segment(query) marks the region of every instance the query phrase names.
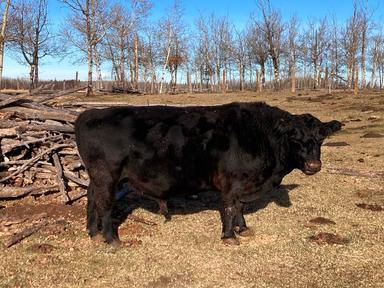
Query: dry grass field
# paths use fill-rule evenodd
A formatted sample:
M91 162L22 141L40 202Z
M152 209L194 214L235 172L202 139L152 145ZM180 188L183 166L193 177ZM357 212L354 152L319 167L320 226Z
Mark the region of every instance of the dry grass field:
M221 226L216 195L205 194L193 199L172 199L170 205L172 220L165 223L164 217L156 213L156 203L137 199L134 203L123 201L118 208L132 210L133 215L148 222L142 223L128 218L119 228L123 246L118 248L92 243L85 232L85 211L86 199L82 199L69 206L62 205L54 195L35 199L31 197L16 201L0 202L0 241L4 242L9 236L8 226L2 225L1 219L13 217L16 225L26 225L34 215L44 213L49 224L30 237L7 249L0 246L0 287L258 287L384 287L384 94L367 92L357 96L347 92L340 92L328 95L318 91L292 94L285 92L274 94L230 93L223 95L171 95L151 96L141 95L101 96L84 99L68 97L66 103L75 104L80 101L100 104L110 102L137 105L213 105L235 101L263 101L295 113L311 113L325 122L336 118L345 124L342 130L326 140L322 150L323 170L313 176L306 176L299 171L294 171L284 179L282 187L262 203L250 205L246 218L248 225L256 232L253 237L240 239L241 246L224 246L220 240Z

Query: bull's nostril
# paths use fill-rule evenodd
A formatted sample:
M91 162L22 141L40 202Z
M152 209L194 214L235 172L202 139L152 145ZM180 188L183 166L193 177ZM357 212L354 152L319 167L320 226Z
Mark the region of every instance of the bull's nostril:
M305 162L305 167L307 170L314 171L320 171L321 169L321 161L317 160L309 160Z

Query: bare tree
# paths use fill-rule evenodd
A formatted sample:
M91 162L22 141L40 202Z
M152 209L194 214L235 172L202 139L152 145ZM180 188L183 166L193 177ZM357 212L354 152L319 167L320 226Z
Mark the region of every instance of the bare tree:
M257 0L258 7L262 14L262 21L257 23L261 24L259 26L264 35L265 39L268 44L269 50L269 54L272 60L273 65L274 81L274 86L275 90L279 89L279 72L280 58L282 51L282 40L283 36L284 26L281 15L279 11L272 8L269 0Z
M239 77L240 91L244 91L244 76L245 72L246 64L248 61L248 55L246 47L246 36L245 32L239 31L235 29L234 30L235 36L234 38L232 52L232 56L235 61L236 62L239 73Z
M211 35L208 23L205 21L205 17L201 16L196 20L197 33L195 38L196 40L194 45L192 45L194 52L194 63L198 72L200 81L199 89L201 93L204 83L207 87L209 82L213 83L213 68L214 64L211 56L212 54L212 46Z
M291 82L291 92L295 93L296 89L296 67L297 53L297 49L298 25L298 21L296 17L292 17L289 23L288 32L288 41L287 45L288 47L288 63L289 75Z
M131 19L129 17L129 12L121 5L118 3L113 5L109 13L108 17L110 21L109 23L110 25L105 37L102 43L104 57L112 63L113 70L118 82L121 87L124 87L125 79L125 68L130 38L129 37L132 33L133 24Z
M361 80L362 78L361 84L363 89L366 88L366 57L368 42L369 33L371 29L371 16L368 11L367 4L367 0L363 2L360 2L359 24L360 28L361 46Z
M8 12L10 4L10 0L6 0L3 12L2 22L1 26L0 39L0 88L1 88L3 69L3 62L5 43L6 39L5 37L7 24L8 22Z
M163 91L163 85L165 78L165 73L168 68L171 78L171 87L173 91L175 91L177 82L177 74L179 67L182 63L184 58L184 53L186 53L185 32L185 27L182 20L183 16L183 8L179 0L175 0L168 13L168 16L160 22L159 27L160 27L159 34L159 41L163 55L163 66L162 73L159 85L160 85L159 93L161 94Z
M53 55L58 52L58 47L54 45L52 36L48 28L47 5L47 0L39 0L35 1L27 0L20 0L13 5L13 24L8 31L12 34L10 43L17 53L17 55L21 55L20 60L23 63L27 63L30 68L30 89L33 89L37 87L39 80L39 65L42 58L48 55Z
M314 23L315 22L310 22L308 26L309 30L306 35L306 42L308 43L310 52L310 59L312 66L313 64L313 69L314 89L317 89L319 87L320 77L321 70L325 70L323 65L326 55L325 55L329 47L329 40L326 22L326 18L322 18L318 24Z
M222 69L226 69L229 64L229 62L231 55L232 32L228 17L221 17L217 18L212 14L209 20L209 25L211 32L211 38L212 44L211 55L215 72L214 84L216 84L220 87L222 87L221 83L221 79Z
M257 22L252 21L250 25L248 25L247 31L247 44L249 51L249 55L250 61L260 66L260 77L261 82L258 88L259 92L264 88L265 82L266 69L266 65L269 55L269 49L268 45L260 28L260 24L256 23Z
M144 71L143 76L146 85L147 83L148 77L151 82L150 91L151 94L155 93L156 77L156 69L161 63L161 53L159 47L159 43L157 40L157 35L155 27L151 26L148 26L144 28L141 44L139 47L140 52L140 60L139 65L141 65Z
M377 78L379 78L379 85L381 90L382 84L382 75L384 60L384 37L381 31L380 32L373 36L372 39L372 44L370 52L371 71L371 75L370 88L376 88L377 86Z
M348 88L352 88L352 84L354 83L355 70L357 65L358 55L358 51L360 44L360 40L359 17L358 10L356 2L354 2L354 7L353 14L347 21L345 26L342 30L341 34L341 42L344 56L344 60L347 67L347 80Z
M329 61L330 67L329 76L328 76L331 80L329 84L332 85L332 82L334 82L337 87L340 77L339 75L340 71L340 61L341 55L340 57L341 52L340 43L340 31L339 26L336 19L334 15L333 15L330 26L329 57Z
M60 0L64 3L71 9L72 13L67 19L67 25L63 30L63 34L66 40L69 41L69 45L74 47L86 54L88 66L88 74L86 95L88 96L93 93L93 69L95 57L95 46L99 44L105 34L105 30L107 18L105 14L107 10L107 3L103 0Z

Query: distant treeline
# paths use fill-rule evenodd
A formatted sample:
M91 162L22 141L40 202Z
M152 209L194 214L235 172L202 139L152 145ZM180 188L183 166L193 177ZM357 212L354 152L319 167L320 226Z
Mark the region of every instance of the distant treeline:
M340 22L335 14L304 21L297 18L283 19L281 12L272 5L269 0L255 0L255 11L249 15L248 25L238 28L227 16L201 15L192 23L185 23L182 3L176 0L159 21L151 21L150 13L154 2L150 0L115 1L95 0L59 0L70 10L62 28L56 36L48 24L48 0L14 0L9 8L8 23L5 36L6 49L13 49L13 54L18 55L30 68L29 81L4 79L1 87L35 88L39 86L39 64L44 56L76 58L88 64L87 95L95 89L103 89L114 86L124 89L140 90L146 93L178 93L183 91L196 92L225 92L235 90L292 89L327 89L344 88L357 90L363 88L382 89L384 82L384 32L382 23L374 20L374 11L369 8L368 0L361 1L351 0L352 13L347 20ZM111 73L113 81L103 81L102 74ZM102 71L105 67L111 67L109 71ZM58 81L59 86L65 83Z

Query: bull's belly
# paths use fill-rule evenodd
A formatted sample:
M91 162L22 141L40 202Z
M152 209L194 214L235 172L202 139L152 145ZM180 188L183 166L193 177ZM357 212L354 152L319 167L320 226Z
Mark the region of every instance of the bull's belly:
M277 188L281 184L282 178L280 175L275 175L268 178L264 181L261 183L248 183L248 185L243 185L246 187L252 187L250 188L241 190L239 197L240 201L243 202L250 202L258 200L264 197L264 196L272 191Z
M138 173L131 171L126 171L121 174L120 181L125 183L138 194L150 196L162 199L166 199L173 196L193 194L197 193L203 190L215 190L215 188L206 181L192 177L176 177L170 173L166 172L155 174L150 177L141 177Z

